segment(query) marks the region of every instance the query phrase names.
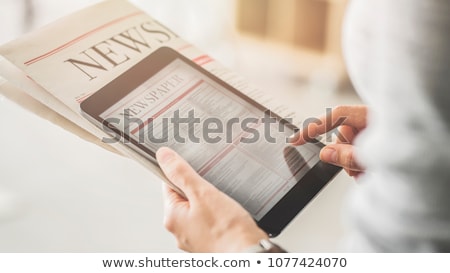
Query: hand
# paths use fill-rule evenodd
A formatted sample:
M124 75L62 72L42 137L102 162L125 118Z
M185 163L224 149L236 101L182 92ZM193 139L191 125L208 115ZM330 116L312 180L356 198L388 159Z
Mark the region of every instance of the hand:
M325 146L320 153L320 159L325 162L335 165L343 167L350 176L357 176L364 171L363 167L359 164L355 158L354 153L353 141L358 134L366 127L367 121L367 106L339 106L334 108L330 114L320 117L317 122L314 122L309 124L299 132L290 138L291 145L301 145L312 140L320 135L330 131L338 127L339 131L338 137L336 143Z
M157 150L156 157L160 166L167 178L184 192L186 199L180 195L168 186L164 184L165 214L165 226L176 238L180 249L191 252L240 252L253 245L257 244L260 240L268 237L256 224L248 212L235 201L220 191L196 173L188 163L172 150L164 147Z

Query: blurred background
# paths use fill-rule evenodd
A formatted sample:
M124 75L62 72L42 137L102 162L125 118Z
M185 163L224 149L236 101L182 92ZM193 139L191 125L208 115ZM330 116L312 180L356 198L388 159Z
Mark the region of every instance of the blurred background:
M0 95L0 123L3 129L0 137L0 252L177 252L176 242L162 226L163 213L160 181L134 162L103 150L24 110ZM349 81L341 53L340 36L347 0L134 0L133 2L152 16L232 70L243 76L277 100L294 110L303 119L321 114L328 107L340 104L359 104L360 100ZM304 209L275 241L291 252L337 252L346 230L344 210L346 194L354 186L354 181L342 172ZM99 1L89 0L0 0L0 45L76 10Z

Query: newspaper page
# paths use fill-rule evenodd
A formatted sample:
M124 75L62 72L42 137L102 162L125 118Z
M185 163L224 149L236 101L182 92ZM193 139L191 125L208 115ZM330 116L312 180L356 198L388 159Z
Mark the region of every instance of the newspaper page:
M71 121L45 104L39 101L15 85L0 76L0 96L6 97L13 102L21 107L54 124L76 135L85 140L95 144L109 151L122 155L112 146L103 142L100 138L87 131L75 123ZM30 88L25 90L32 90ZM73 113L72 111L67 113Z
M39 30L0 47L0 54L5 58L0 60L0 73L9 83L1 85L3 90L6 86L10 92L6 92L7 97L14 93L15 88L34 98L36 103L28 109L42 114L53 111L57 114L48 114L62 121L60 125L71 127L73 132L83 136L86 140L91 140L90 134L100 139L109 136L81 116L79 103L132 67L158 48L164 46L174 49L204 68L281 116L292 117L293 113L281 105L273 105L271 100L234 73L223 67L210 57L179 37L169 29L125 0L110 0L95 5L63 18ZM113 143L114 149L138 162L162 178L161 170L145 158L125 145ZM36 107L40 103L45 106Z

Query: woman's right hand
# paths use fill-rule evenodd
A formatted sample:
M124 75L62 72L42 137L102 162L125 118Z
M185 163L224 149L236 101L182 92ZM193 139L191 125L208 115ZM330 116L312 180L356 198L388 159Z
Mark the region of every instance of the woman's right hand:
M355 160L353 141L360 132L366 128L367 120L367 106L361 105L356 106L337 106L329 113L317 119L317 121L310 123L297 133L290 138L290 143L295 146L302 145L313 140L319 136L332 130L338 127L339 133L336 142L325 146L320 153L320 159L325 162L335 165L343 167L350 176L357 176L364 172L364 168Z

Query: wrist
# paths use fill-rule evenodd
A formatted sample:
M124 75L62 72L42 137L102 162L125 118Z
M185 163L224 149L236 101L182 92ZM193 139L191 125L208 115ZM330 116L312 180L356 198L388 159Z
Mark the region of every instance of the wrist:
M232 252L236 253L241 252L247 252L245 251L255 245L257 245L263 240L268 240L269 238L267 234L262 231L262 230L259 229L254 232L250 233L248 232L236 234L233 238L228 238L224 240L222 246L226 246L225 252Z

